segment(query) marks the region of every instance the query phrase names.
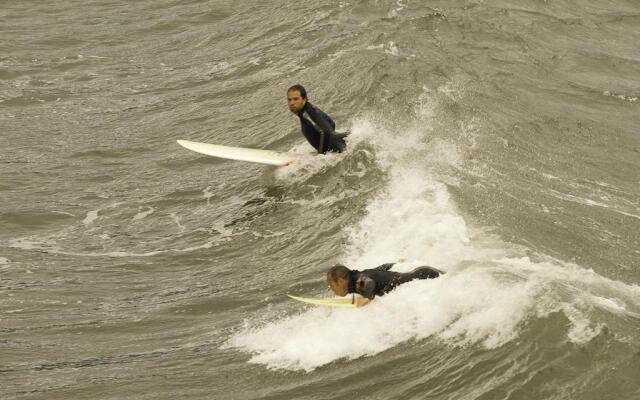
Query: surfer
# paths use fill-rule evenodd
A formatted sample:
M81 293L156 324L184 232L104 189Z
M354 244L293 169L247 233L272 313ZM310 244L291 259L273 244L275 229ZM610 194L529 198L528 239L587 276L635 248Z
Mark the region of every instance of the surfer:
M327 281L332 291L340 296L345 296L350 293L357 293L364 297L353 300L359 308L367 304L377 295L381 296L391 291L401 284L417 279L433 279L438 277L445 272L426 266L419 267L408 273L402 273L390 271L394 263L387 263L372 269L366 269L362 271L355 270L351 270L343 265L337 265L331 268L327 273Z
M342 152L346 147L346 143L344 139L349 133L335 133L335 122L324 112L310 103L307 99L306 89L301 85L297 84L290 87L287 91L287 100L290 111L298 116L301 124L302 134L313 147L321 154L328 152Z

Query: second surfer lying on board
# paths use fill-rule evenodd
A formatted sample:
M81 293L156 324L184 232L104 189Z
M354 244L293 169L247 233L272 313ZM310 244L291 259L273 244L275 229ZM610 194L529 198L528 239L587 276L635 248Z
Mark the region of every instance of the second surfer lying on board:
M301 85L297 84L289 88L287 92L287 100L290 111L298 116L300 120L302 132L309 143L316 149L319 154L324 154L327 152L342 152L346 147L346 143L344 139L349 133L335 133L335 122L324 112L310 103L307 99L306 89Z
M364 297L354 299L355 304L359 307L363 306L369 303L376 295L381 296L391 291L399 285L417 279L432 279L438 277L445 272L427 266L419 267L410 272L406 273L395 272L390 270L394 263L387 263L372 269L368 269L361 271L355 270L351 270L343 265L337 265L331 268L327 273L327 281L332 291L340 296L345 296L350 293L357 293Z

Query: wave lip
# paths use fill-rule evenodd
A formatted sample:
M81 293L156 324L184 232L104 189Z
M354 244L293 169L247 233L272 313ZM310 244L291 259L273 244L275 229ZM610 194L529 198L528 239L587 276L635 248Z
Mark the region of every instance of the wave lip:
M532 319L543 318L558 312L564 314L570 324L564 328L566 341L582 345L600 334L607 318L638 318L640 287L609 280L591 271L574 266L546 262L536 263L526 258L503 258L466 267L433 280L411 281L361 309L338 309L310 308L301 313L270 322L262 326L248 328L232 337L224 346L239 348L253 354L250 363L263 364L272 369L303 370L308 372L337 360L350 360L377 354L408 341L435 340L451 348L478 346L488 349L495 349L521 337Z
M568 343L583 344L595 338L607 323L616 323L616 318L637 317L640 306L640 287L611 280L576 265L541 256L542 261L534 261L523 255L532 252L470 230L451 198L447 186L439 181L432 171L428 161L421 164L415 162L416 155L430 151L421 139L423 131L409 129L404 146L391 136L371 133L376 129L372 124L360 123L354 129L361 141L368 141L378 152L390 147L398 151L377 154L378 165L387 175L384 191L370 201L364 217L350 229L343 263L354 269L371 268L386 262L399 261L392 269L403 272L425 264L446 270L446 274L437 279L407 283L363 308L346 310L340 309L309 308L298 314L252 324L229 339L224 347L235 347L251 354L250 363L266 364L267 368L311 371L333 362L371 356L410 341L433 340L451 348L470 346L495 349L530 333L530 323L556 313L564 314L569 325L552 328L563 332ZM461 161L453 148L449 162L456 165ZM438 164L448 159L437 159Z

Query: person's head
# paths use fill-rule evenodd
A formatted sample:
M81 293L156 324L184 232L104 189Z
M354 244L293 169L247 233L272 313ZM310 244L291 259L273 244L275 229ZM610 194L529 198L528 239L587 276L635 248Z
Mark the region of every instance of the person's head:
M327 273L327 281L330 287L333 292L340 296L346 296L348 293L348 287L350 270L343 265L338 264L331 268Z
M287 96L288 106L291 112L296 113L300 112L305 105L307 100L307 95L306 90L301 84L297 84L290 87L287 91Z

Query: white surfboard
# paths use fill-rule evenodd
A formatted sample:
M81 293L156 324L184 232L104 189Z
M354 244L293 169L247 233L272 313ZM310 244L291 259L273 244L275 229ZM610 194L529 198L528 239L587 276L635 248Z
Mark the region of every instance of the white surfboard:
M178 144L192 151L203 154L219 158L243 161L258 163L277 166L286 166L294 162L295 157L289 154L268 150L246 148L234 147L210 144L184 140L177 140Z
M353 308L357 307L353 299L351 298L306 298L295 296L288 294L287 296L295 300L306 303L316 305L335 307L344 307Z

